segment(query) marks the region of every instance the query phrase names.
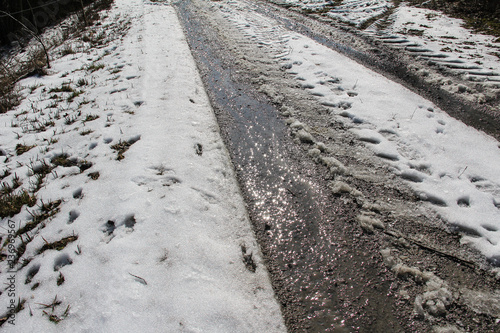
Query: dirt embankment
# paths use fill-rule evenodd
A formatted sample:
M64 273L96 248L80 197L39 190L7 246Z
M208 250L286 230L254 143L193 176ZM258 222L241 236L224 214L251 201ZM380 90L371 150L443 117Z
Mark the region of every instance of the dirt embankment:
M480 0L476 1L460 0L433 0L429 1L425 0L410 0L409 3L431 9L442 11L451 16L464 19L469 27L477 31L493 35L500 39L500 3L496 0Z

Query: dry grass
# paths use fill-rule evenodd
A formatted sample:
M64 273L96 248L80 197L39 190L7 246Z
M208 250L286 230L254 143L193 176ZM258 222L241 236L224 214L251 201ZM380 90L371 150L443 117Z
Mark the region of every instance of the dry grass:
M43 246L43 247L38 250L38 254L40 254L48 250L55 250L60 251L64 249L68 244L77 240L79 236L75 235L73 235L66 237L61 239L61 240L50 243L46 241L46 242Z
M36 146L37 145L32 145L30 146L22 144L17 144L16 147L16 153L18 156L23 154Z
M36 197L25 190L21 190L21 191L0 196L0 217L3 218L7 217L11 217L19 213L24 205L31 207L35 205L37 200Z
M121 141L120 139L119 143L116 144L111 146L111 148L117 152L117 160L120 161L125 158L123 154L127 151L132 144L126 141Z
M55 215L60 211L59 207L62 202L60 199L56 201L50 202L46 204L42 204L38 213L31 213L32 217L32 221L27 223L21 228L16 232L16 236L28 233L37 227L43 222Z
M6 60L0 57L0 97L0 113L5 113L19 105L21 98L20 94L16 89L16 83L21 79L28 76L42 76L47 73L44 67L48 66L48 58L44 50L45 46L31 48L27 55L20 59L10 58ZM85 8L85 16L89 25L93 24L100 18L98 12L109 8L114 0L101 0L95 1ZM83 17L75 24L71 25L70 29L65 32L68 34L84 34L85 28L83 24ZM48 48L59 45L64 41L67 36L62 36L61 40L50 40L45 42ZM67 46L62 49L61 54L64 55L71 54L75 52L71 46Z

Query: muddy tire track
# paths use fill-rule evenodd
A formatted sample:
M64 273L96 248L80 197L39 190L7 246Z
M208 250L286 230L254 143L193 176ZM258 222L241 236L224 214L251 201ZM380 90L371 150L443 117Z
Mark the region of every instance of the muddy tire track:
M476 289L480 280L482 290L491 291L498 287L496 280L481 268L485 260L475 252L460 246L458 235L449 232L438 216L422 209L419 201L406 185L389 173L384 163L371 157L362 143L340 123L331 120L326 110L307 94L279 67L278 63L261 51L256 43L243 36L220 15L218 2L181 1L178 12L207 89L235 168L268 269L289 331L390 332L430 331L433 326L454 325L461 329L477 331L493 331L496 324L492 314L475 314L461 297L462 288ZM437 292L446 288L452 295L443 312L430 313L429 309L434 299L422 299L424 293ZM444 281L437 290L430 290L429 281L435 284ZM311 141L301 130L314 134ZM377 228L376 219L386 227ZM439 244L443 251L434 251ZM349 170L343 172L339 165Z

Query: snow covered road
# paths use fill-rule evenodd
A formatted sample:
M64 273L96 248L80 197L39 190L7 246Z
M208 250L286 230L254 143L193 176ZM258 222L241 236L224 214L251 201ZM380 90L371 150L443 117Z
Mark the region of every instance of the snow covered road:
M275 332L292 331L378 332L437 331L497 331L500 320L500 224L500 153L498 141L454 119L431 102L317 41L322 39L356 49L355 38L342 31L320 34L316 40L286 28L296 22L308 29L309 20L261 2L242 0L195 0L175 1L116 0L111 10L102 12L100 22L51 50L52 66L44 76L29 76L18 83L24 101L15 109L0 115L1 198L29 198L19 210L2 213L1 277L7 286L0 295L0 307L17 306L14 313L5 312L1 329L10 332L138 332ZM314 22L323 32L333 28ZM390 2L369 0L371 5Z
M344 123L362 142L366 142L374 155L389 161L388 167L413 187L420 198L438 207L433 207L451 224L460 229L467 230L476 237L467 239L478 248L493 262L500 256L499 237L497 222L500 215L500 174L497 169L500 164L500 153L498 141L456 120L440 110L434 104L344 56L302 35L289 31L262 15L257 15L251 3L220 5L225 18L234 22L243 35L258 44L261 49L278 59L283 68L293 75L300 86L317 100L319 104L328 108L331 118Z

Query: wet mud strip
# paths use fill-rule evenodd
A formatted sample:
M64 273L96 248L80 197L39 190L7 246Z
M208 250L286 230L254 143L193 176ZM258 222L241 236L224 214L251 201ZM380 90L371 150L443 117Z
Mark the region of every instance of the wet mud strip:
M446 91L439 85L428 82L425 78L411 70L409 65L414 64L415 60L412 56L383 47L382 43L361 35L353 28L337 23L330 19L328 23L319 22L318 19L326 19L316 14L310 16L286 9L287 5L276 5L264 0L256 3L255 10L275 19L291 30L307 36L316 41L328 47L345 55L371 69L403 85L434 103L441 109L455 118L500 140L500 115L487 106L465 100L457 94ZM500 103L498 99L492 104Z
M179 2L176 8L218 120L225 143L229 151L247 207L289 332L432 332L434 327L458 327L465 331L492 332L496 330L495 313L478 303L471 309L472 295L479 295L493 304L495 300L488 293L500 288L497 280L482 269L484 258L460 244L460 236L449 232L439 217L421 209L414 193L391 173L380 159L373 159L365 146L342 124L333 120L326 110L302 90L291 77L249 40L234 30L223 16L218 16L217 2L190 0ZM321 154L325 159L311 157L311 150L321 148L317 141L310 143L306 137L300 138L290 124L296 118L314 129L314 136L326 144ZM328 161L337 161L350 170L343 174L330 165ZM371 225L376 219L383 224L383 228Z
M334 197L328 189L326 183L318 181L328 176L306 157L304 152L291 141L288 130L275 107L251 85L245 75L238 72L230 55L218 41L217 36L196 14L186 1L179 4L178 11L186 32L188 40L199 66L234 164L262 250L266 259L276 293L290 331L379 332L402 332L401 319L396 317L397 307L391 295L392 278L383 264L370 239L362 237L358 229L353 227L357 205L355 201L346 202L338 197Z

